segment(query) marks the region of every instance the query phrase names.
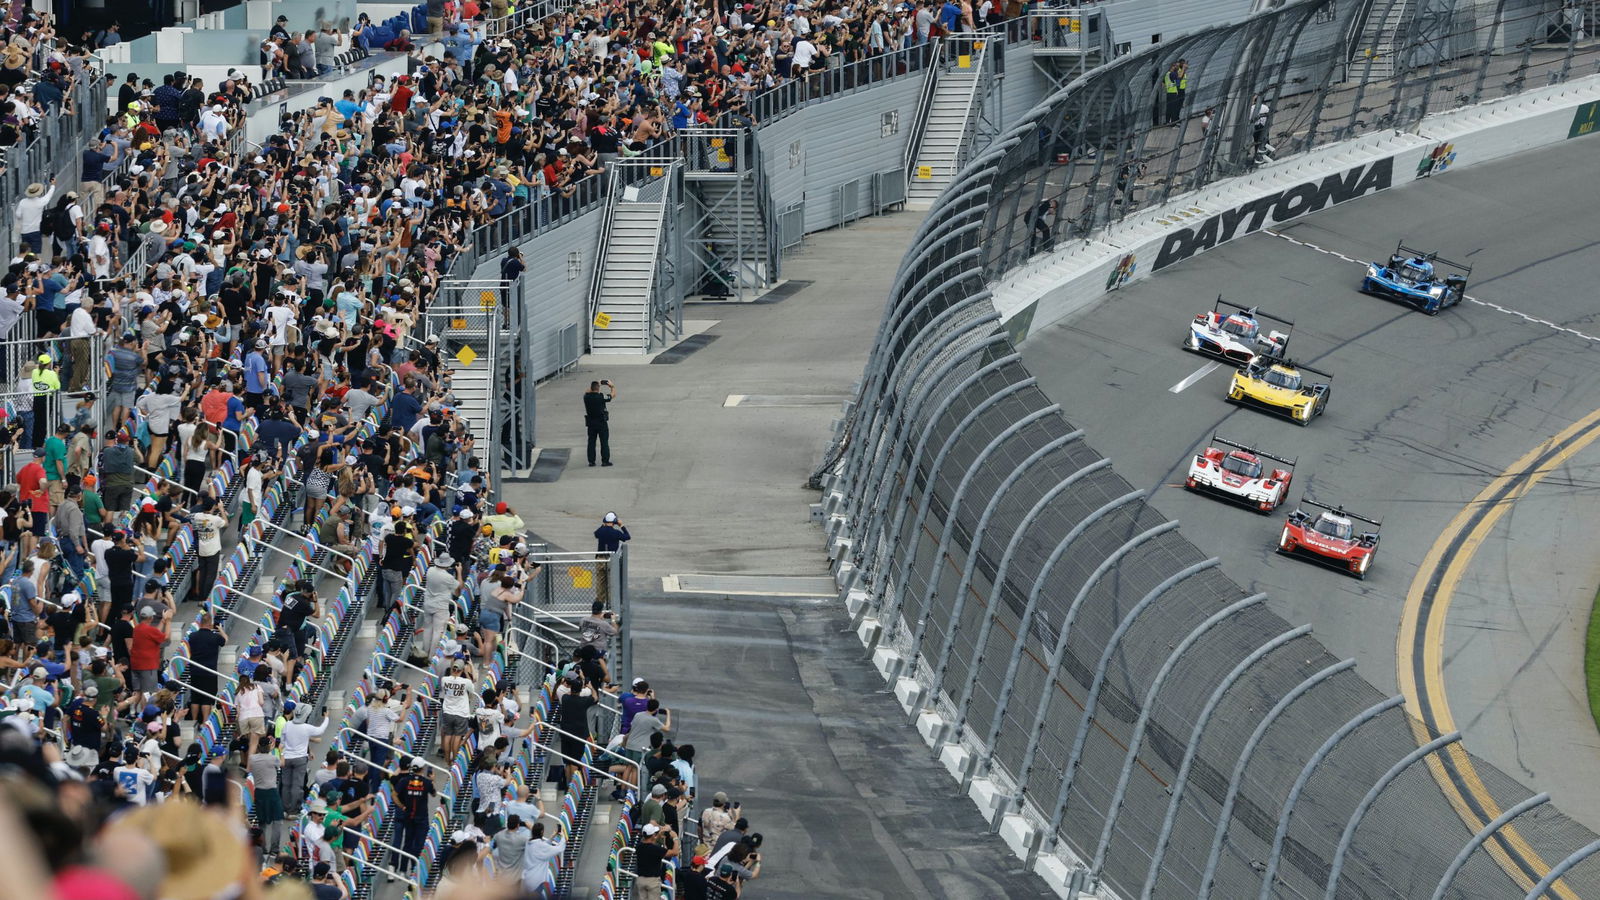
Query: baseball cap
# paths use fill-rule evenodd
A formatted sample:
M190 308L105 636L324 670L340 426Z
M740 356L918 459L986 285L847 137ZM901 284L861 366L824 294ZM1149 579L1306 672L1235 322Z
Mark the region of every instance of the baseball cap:
M52 363L53 361L52 357L48 354L41 354L38 358L38 364L45 365Z
M617 515L613 512L606 512L602 520L607 523L614 523L618 521Z
M713 800L718 803L727 804L729 800L728 796L725 792L719 791L713 795Z
M40 680L48 678L48 671L42 666L38 666L33 669L31 674L33 679Z
M667 792L667 787L661 784L657 784L651 788L651 795L655 797L665 796Z
M473 513L471 509L463 508L458 513L459 517L464 520L469 520L473 518Z
M409 516L416 514L416 508L410 504L399 508L402 515Z
M660 827L653 823L648 823L642 828L644 835L654 835L660 831Z
M411 757L408 762L408 767L413 769L420 768L425 764L421 757Z
M692 858L691 865L697 867L706 865L707 861L706 857L697 855Z
M495 510L497 514L505 514L509 510L509 506L505 501L501 501L496 504Z
M225 757L228 753L227 745L220 743L214 743L210 749L210 756L215 757Z

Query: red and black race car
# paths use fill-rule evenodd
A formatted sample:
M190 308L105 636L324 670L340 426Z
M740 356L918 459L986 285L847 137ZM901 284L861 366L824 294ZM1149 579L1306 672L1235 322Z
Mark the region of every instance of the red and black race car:
M1352 513L1340 507L1329 506L1303 497L1300 507L1290 513L1278 540L1278 551L1283 554L1303 556L1328 566L1344 570L1358 578L1364 579L1376 554L1381 525L1379 521Z
M1292 479L1295 460L1281 457L1214 435L1210 444L1204 452L1193 457L1185 483L1186 488L1193 491L1212 493L1243 504L1266 514L1274 510L1285 500ZM1281 464L1269 468L1263 460Z

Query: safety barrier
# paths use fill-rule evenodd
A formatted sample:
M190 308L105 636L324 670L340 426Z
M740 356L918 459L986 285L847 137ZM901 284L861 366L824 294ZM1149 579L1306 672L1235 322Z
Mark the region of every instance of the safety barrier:
M1512 778L1462 751L1454 734L1435 734L1316 642L1224 576L1097 453L1034 382L1011 341L1065 306L1031 307L1015 282L1035 278L1047 294L1053 274L1038 234L1155 255L1138 270L1161 269L1229 237L1389 186L1394 171L1434 176L1460 158L1433 145L1454 140L1485 158L1586 132L1591 86L1569 81L1595 59L1596 48L1495 48L1512 15L1502 3L1458 57L1423 41L1389 79L1372 78L1370 56L1352 63L1340 48L1361 9L1311 0L1166 42L1093 71L1038 107L963 170L919 229L896 277L862 385L819 475L829 516L829 545L855 626L916 726L1011 847L1063 894L1096 887L1115 896L1254 897L1287 896L1464 897L1537 896L1558 880L1566 897L1600 891L1600 871L1576 864L1600 846L1590 831L1538 802ZM1086 303L1117 287L1133 260L1095 256L1068 292ZM1167 112L1160 76L1182 57L1193 64L1174 128L1153 127ZM1188 123L1209 105L1219 112L1199 145L1185 148ZM1503 105L1473 105L1430 123L1425 114L1515 94ZM1470 21L1476 7L1460 4L1438 21ZM1331 168L1288 183L1297 165ZM1450 789L1466 771L1481 785ZM1165 216L1167 199L1194 209ZM1535 72L1557 84L1527 84ZM1184 193L1214 183L1216 194ZM1273 111L1294 109L1292 125Z

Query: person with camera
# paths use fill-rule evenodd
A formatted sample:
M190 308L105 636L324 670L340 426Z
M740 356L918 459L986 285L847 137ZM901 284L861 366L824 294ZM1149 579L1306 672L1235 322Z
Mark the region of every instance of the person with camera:
M609 438L609 419L608 404L617 399L618 393L615 385L608 380L592 381L588 391L583 396L584 409L587 432L587 455L589 466L596 466L596 441L600 446L600 456L603 466L612 466Z

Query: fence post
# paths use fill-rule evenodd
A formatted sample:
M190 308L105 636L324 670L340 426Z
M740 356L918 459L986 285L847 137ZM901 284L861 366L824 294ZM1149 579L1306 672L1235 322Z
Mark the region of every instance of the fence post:
M1101 578L1128 553L1157 536L1177 529L1178 522L1168 520L1127 540L1100 564L1079 589L1059 629L1050 659L1045 665L1047 683L1036 701L1033 723L1024 756L1016 774L1015 805L1020 809L1054 691L1048 681L1055 679L1065 654L1067 642L1078 611L1088 594ZM1009 679L1002 687L1004 696L997 703L990 733L991 737L985 746L984 767L988 767L993 758L995 740L1014 686ZM1070 544L1065 538L1052 554L1034 587L1034 594L1041 594L1045 571L1050 571ZM1109 503L1105 508L1110 509L1146 496L1144 491L1135 491ZM1018 660L1025 642L1020 640L1013 652L1013 663ZM1030 595L1030 605L1036 605L1036 599ZM1015 665L1008 670L1014 677Z
M1393 765L1366 793L1347 823L1331 863L1330 873L1323 900L1334 900L1345 857L1361 821L1384 789L1410 765L1444 747L1460 740L1461 735L1458 731L1441 736L1415 749ZM1553 869L1541 883L1547 887L1561 874ZM1536 885L1528 897L1538 897L1544 891ZM1590 846L1600 850L1600 840Z
M1302 625L1278 635L1255 650L1236 664L1214 689L1197 718L1171 791L1171 795L1140 897L1144 900L1150 900L1154 891L1178 809L1181 805L1187 785L1188 776L1198 752L1200 741L1212 715L1229 689L1253 666L1279 648L1311 632L1311 625Z
M949 454L972 425L987 411L1002 401L1037 384L1037 378L1027 377L991 394L974 406L951 431L928 470L930 474L911 533L914 537L923 530L931 506L937 479ZM944 555L948 550L948 538L954 518L964 499L965 490L975 469L998 444L1038 416L1037 412L1009 427L980 453L973 465L969 466L947 508L944 527L928 579L928 583L936 583ZM910 582L921 544L921 540L913 540L903 569L900 583L896 591L897 605L910 589ZM908 656L914 671L929 618L927 605L919 606L919 620ZM958 595L952 617L952 627L962 609L964 597ZM925 592L924 599L932 599L932 590ZM965 391L959 390L950 397L958 396ZM993 366L1003 365L1003 361L997 361Z
M1541 792L1524 800L1503 812L1479 830L1457 855L1446 871L1432 895L1431 900L1443 900L1445 893L1473 853L1482 846L1503 827L1523 813L1547 802L1550 798L1549 794Z
M1396 695L1373 705L1348 721L1331 735L1326 740L1306 763L1291 788L1285 800L1275 833L1271 851L1263 873L1263 882L1259 900L1270 900L1270 888L1274 881L1281 857L1282 848L1286 840L1291 817L1299 796L1320 764L1343 739L1379 715L1404 703L1404 696Z
M871 503L864 507L863 515L867 517L860 530L864 540L854 548L857 558L862 560L866 552L873 552L889 510L883 507L880 495L888 492L892 475L889 470L891 462L900 458L906 444L897 433L889 453L881 455L880 464L874 467L875 474L869 474L869 483L879 485L874 491ZM944 378L959 365L1009 342L1003 333L995 333L985 340L975 342L952 356L917 395L902 421L905 425L903 438L909 439L923 405ZM913 466L921 458L923 446L931 434L933 422L924 429L923 437L910 459ZM952 396L945 397L934 414L934 422L952 400ZM874 608L882 607L883 591L877 591L873 599ZM898 508L894 528L897 533L903 518L903 508ZM868 569L875 569L875 554ZM901 503L908 502L902 496ZM957 391L964 389L964 384Z
M1236 762L1229 781L1200 886L1199 900L1209 898L1215 874L1245 770L1268 730L1291 705L1319 684L1339 673L1354 669L1355 659L1347 659L1324 668L1301 682L1281 697L1258 723L1247 740Z
M1148 593L1124 616L1107 642L1098 662L1089 693L1085 701L1067 768L1061 780L1046 839L1049 848L1053 848L1058 840L1057 834L1065 814L1071 788L1079 768L1100 695L1113 656L1120 647L1122 639L1144 611L1171 588L1193 576L1221 565L1220 558L1214 557L1190 565L1166 578Z
M1090 869L1095 874L1101 870L1139 751L1153 710L1153 705L1170 672L1191 646L1212 629L1235 614L1264 602L1267 597L1266 593L1259 593L1235 602L1213 614L1196 627L1170 652L1150 684L1140 710L1108 812Z
M943 397L928 418L909 463L913 467L919 465L941 418L954 402L970 388L1001 369L1020 362L1020 353L1014 351L972 372ZM891 542L898 540L912 501L915 479L907 477L894 504L895 514L891 528L886 537ZM914 526L911 535L911 552L901 571L906 574L896 587L903 592L910 569L914 565L918 543ZM891 637L899 630L892 617L903 607L899 591L890 600L893 606L886 626ZM930 478L916 520L919 527L926 512L926 502L933 490L932 478L937 474L937 463L929 471ZM872 534L868 545L875 543L878 535ZM875 517L875 525L883 520L883 515ZM943 459L945 449L940 449L939 462ZM952 435L966 425L965 419ZM892 592L886 584L885 594ZM986 343L973 346L982 348Z
M977 454L964 473L954 496L948 505L938 547L933 562L933 568L925 582L920 607L923 611L917 632L907 656L914 665L927 632L928 613L938 584L942 581L944 564L957 517L974 474L986 463L991 453L1024 428L1060 411L1060 404L1051 404L1026 415L1010 425L994 438ZM958 588L933 676L936 691L943 680L969 592ZM974 545L969 548L968 560L975 558L993 503L992 497L974 534ZM995 394L995 398L1009 396L1018 386L1036 384L1036 379L1030 378L1008 390ZM1023 470L1019 467L1011 475L996 496L1012 483ZM922 705L920 701L913 706L913 722Z
M974 654L967 682L959 701L954 724L954 733L958 734L965 723L969 706L998 608L1010 560L1024 533L1029 533L1033 520L1053 498L1091 472L1109 466L1109 460L1102 458L1071 473L1046 492L1012 532L997 570L982 624L976 637ZM983 535L994 512L999 507L1000 501L1034 464L1056 450L1081 438L1084 432L1080 429L1059 437L1039 448L1013 470L994 493L980 518L974 534ZM981 541L976 539L969 551L957 589L957 596L965 594L970 588L976 569ZM1019 629L1018 638L1027 632Z

